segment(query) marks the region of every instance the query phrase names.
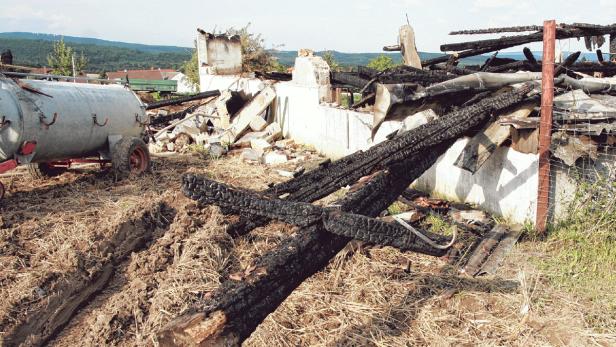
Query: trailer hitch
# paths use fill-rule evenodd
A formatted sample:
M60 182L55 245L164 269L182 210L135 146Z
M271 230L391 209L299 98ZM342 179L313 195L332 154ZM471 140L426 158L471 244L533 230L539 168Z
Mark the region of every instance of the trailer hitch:
M0 121L0 131L4 129L10 125L11 123L11 121L10 120L6 120L6 116L2 116L1 120Z
M48 123L45 121L46 117L42 112L39 117L41 125L42 123L46 130L47 129L56 122L58 115L57 113L54 113L51 122Z
M97 116L96 114L92 114L92 117L94 125L96 125L100 127L103 127L107 125L109 119L107 118L105 118L105 120L101 125L98 121Z

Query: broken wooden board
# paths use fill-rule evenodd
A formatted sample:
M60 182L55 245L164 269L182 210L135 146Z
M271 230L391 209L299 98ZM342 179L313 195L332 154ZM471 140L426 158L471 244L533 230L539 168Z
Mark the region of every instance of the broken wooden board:
M482 131L474 136L466 145L454 164L456 166L469 172L474 173L487 161L494 151L510 137L511 133L510 127L506 126L502 126L497 122L493 122ZM533 109L534 105L527 104L507 116L513 118L525 118L529 116Z
M538 154L539 144L539 129L526 128L520 129L513 127L511 130L511 148L518 152L528 154Z
M262 90L246 105L238 113L233 119L230 126L221 137L221 142L234 143L239 137L250 125L253 119L257 117L264 112L274 99L276 95L275 91L269 85Z
M422 68L421 61L417 51L415 40L415 34L413 28L409 25L405 25L400 28L399 34L400 36L400 43L401 51L405 65L420 69Z
M473 277L488 274L494 274L503 261L505 257L511 250L523 232L522 228L518 227L512 230L501 224L498 224L489 232L475 249L468 262L461 272L465 273Z

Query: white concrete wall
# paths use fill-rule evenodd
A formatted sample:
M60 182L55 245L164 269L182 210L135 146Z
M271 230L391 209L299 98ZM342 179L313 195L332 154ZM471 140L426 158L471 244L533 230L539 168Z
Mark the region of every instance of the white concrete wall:
M474 175L453 165L469 139L465 138L458 140L445 154L440 157L436 164L423 174L414 184L417 189L431 193L449 200L474 204L491 213L505 217L509 221L522 224L528 221L534 223L536 214L538 178L538 155L520 153L508 147L499 147L494 153Z
M319 98L319 87L304 87L291 82L285 82L274 85L277 95L273 108L274 120L281 125L284 137L291 138L300 143L313 146L318 152L334 159L339 158L359 150L368 148L372 145L371 138L371 130L367 125L372 123L372 115L339 108L334 108L322 105L318 102Z
M182 73L178 73L171 79L177 81L177 93L185 94L188 93L193 93L197 92L197 90L196 86L191 83L186 75Z
M250 94L255 94L264 87L263 81L256 79L243 78L235 75L213 75L200 70L200 92L215 90L225 90L229 89L233 91L243 91Z

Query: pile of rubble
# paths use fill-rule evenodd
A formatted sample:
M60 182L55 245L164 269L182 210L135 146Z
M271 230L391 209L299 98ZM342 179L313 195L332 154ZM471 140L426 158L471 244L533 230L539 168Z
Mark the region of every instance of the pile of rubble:
M266 86L254 96L228 90L221 92L216 91L200 93L199 101L173 113L173 108L177 109L178 104L187 103L186 97L162 102L162 108L154 104L147 105L149 109L157 108L156 112L150 112L151 126L155 131L152 135L149 150L155 155L163 153L182 153L194 150L206 153L215 158L230 152L235 153L240 152L240 156L247 161L274 165L283 164L292 159L302 158L301 154L294 153L293 140L282 140L282 130L279 124L270 120L268 109L275 97L275 91L270 86ZM189 101L195 100L194 96Z

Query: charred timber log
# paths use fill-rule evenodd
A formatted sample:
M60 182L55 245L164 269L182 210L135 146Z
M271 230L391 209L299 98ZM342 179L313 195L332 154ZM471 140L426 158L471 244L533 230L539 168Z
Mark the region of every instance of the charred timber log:
M497 51L501 49L511 47L511 46L504 47L498 46L492 47L487 47L479 49L474 49L458 52L453 54L449 54L434 58L422 61L422 66L427 67L425 66L430 66L435 64L444 63L448 62L452 57L456 59L460 59L492 52Z
M272 71L274 72L261 72L257 71L254 75L258 78L261 78L269 80L282 81L291 81L292 79L292 74L290 73Z
M521 70L537 72L541 71L541 66L534 66L527 61L518 61L502 65L489 68L487 72L495 73L500 72L519 71Z
M498 47L502 49L533 42L538 42L543 40L543 32L537 32L528 35L508 36L496 39L491 39L465 42L441 45L440 49L444 52L449 51L474 50ZM573 26L557 28L556 35L556 39L561 39L596 36L616 33L616 25L610 25L608 26L600 26L584 28L580 27L573 27Z
M298 177L274 186L264 191L265 195L276 197L286 194L290 194L285 199L293 201L311 202L322 198L345 186L352 184L361 178L381 169L390 167L399 163L405 159L432 150L433 147L448 141L456 139L471 129L484 122L492 114L501 111L522 101L531 88L530 84L523 87L497 96L484 99L472 105L455 111L445 115L436 120L404 133L399 136L376 145L364 152L360 151ZM263 225L268 222L267 218L243 216L240 221L229 226L227 230L234 237L244 235L254 228Z
M569 69L576 72L587 73L600 72L604 74L604 77L610 77L616 75L616 63L611 63L605 62L601 64L599 63L595 63L582 62L574 64Z
M212 91L208 91L189 96L170 99L168 100L164 100L152 103L146 105L146 110L154 109L169 106L182 104L182 103L191 101L204 99L212 97L220 96L220 90L214 90Z
M351 86L359 89L365 86L370 80L360 77L358 73L348 72L330 72L332 83L336 84L345 85Z
M490 66L494 61L495 60L498 53L499 52L495 52L489 59L487 59L485 63L481 66L480 71L486 71L489 66L490 68Z
M411 251L436 256L443 256L447 250L434 248L400 225L390 223L356 214L344 212L335 207L322 207L302 202L296 202L268 197L250 191L234 188L204 177L189 174L184 176L182 190L185 195L205 205L213 204L225 209L278 220L301 227L307 227L311 225L318 224L331 233L383 246L391 246L403 251ZM440 243L450 241L441 235L422 231L423 234Z
M431 70L444 71L460 76L472 74L478 72L478 70L470 68L467 66L463 67L444 65L446 64L437 64L433 65L428 66Z
M499 33L518 32L539 31L543 31L543 26L530 25L528 26L520 26L504 27L481 29L477 29L465 30L453 31L448 34L450 35L465 35L486 34Z
M560 75L568 70L568 68L572 66L577 60L581 54L581 52L579 51L569 55L562 64L559 64L554 71L554 75L555 77Z
M202 309L194 309L168 323L158 334L158 341L162 346L185 345L239 346L271 312L272 312L305 280L325 267L329 262L351 239L327 232L322 225L315 224L301 229L283 241L278 247L258 258L240 281L228 279L214 293L211 300ZM429 152L422 156L408 158L389 172L380 172L358 190L349 194L337 203L342 211L374 217L393 202L413 180L417 178L435 162L438 157L436 153Z
M528 47L524 47L523 49L523 53L525 56L528 62L533 66L539 66L539 64L534 56L532 52Z
M177 112L169 114L162 116L158 116L154 118L150 119L149 125L152 126L164 124L166 124L174 120L178 119L182 119L188 114L194 112L198 107L199 109L199 105L193 105L182 111Z

